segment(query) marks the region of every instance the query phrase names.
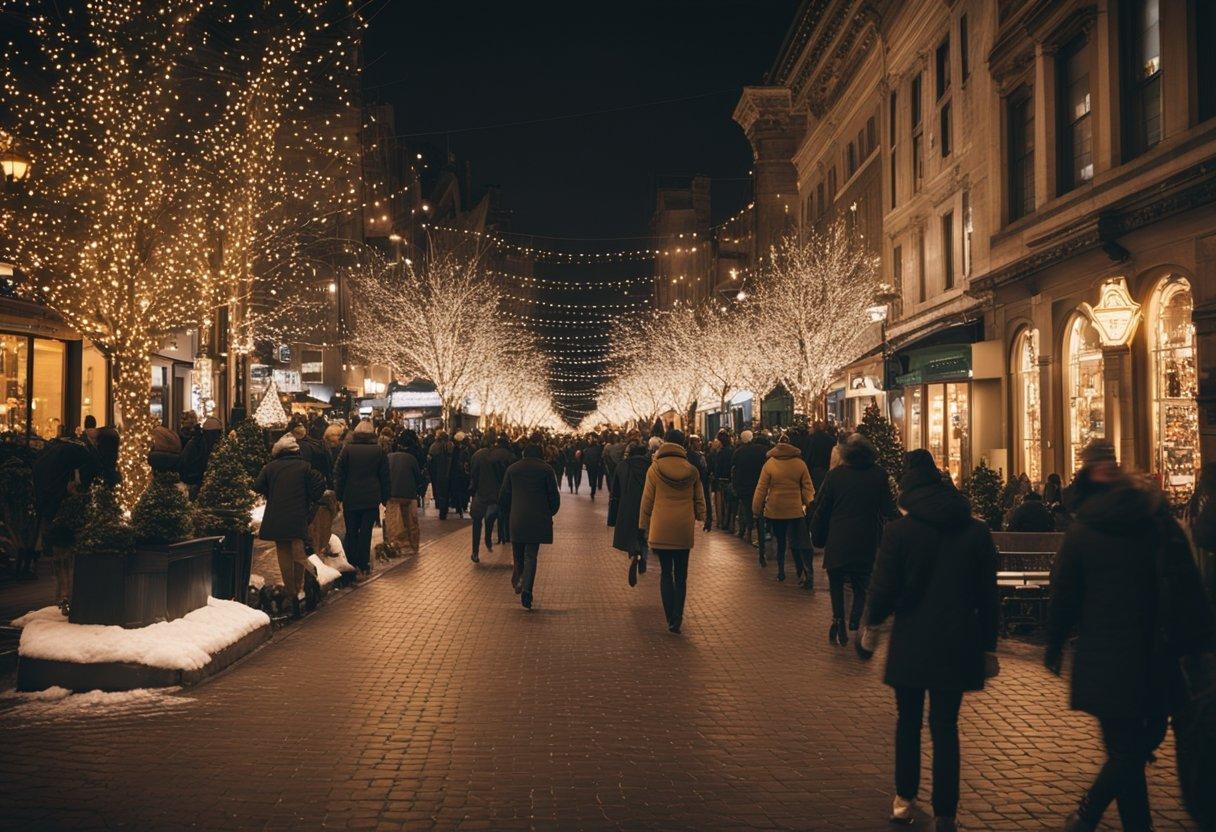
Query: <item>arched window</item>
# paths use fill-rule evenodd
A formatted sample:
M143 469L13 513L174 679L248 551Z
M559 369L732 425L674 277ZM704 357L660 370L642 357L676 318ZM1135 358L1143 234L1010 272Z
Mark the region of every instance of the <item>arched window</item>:
M1014 419L1019 466L1019 472L1023 472L1036 484L1042 481L1041 458L1041 444L1040 379L1038 363L1038 331L1026 326L1015 339L1011 360L1013 381Z
M1194 325L1192 321L1193 299L1189 282L1183 277L1174 275L1163 279L1154 293L1149 310L1150 340L1153 391L1154 469L1161 477L1163 486L1172 497L1178 500L1186 500L1193 490L1199 463L1197 385Z
M1069 398L1069 458L1073 474L1081 467L1080 452L1091 440L1105 437L1104 362L1099 334L1086 315L1077 312L1069 326L1066 336L1067 374L1066 387Z

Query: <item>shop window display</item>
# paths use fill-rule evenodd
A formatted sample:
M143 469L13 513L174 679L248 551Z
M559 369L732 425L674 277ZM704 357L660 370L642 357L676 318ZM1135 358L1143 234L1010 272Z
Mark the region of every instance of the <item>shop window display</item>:
M1192 317L1193 300L1189 283L1184 278L1173 276L1163 281L1154 295L1150 315L1154 395L1154 458L1156 473L1160 475L1162 485L1175 501L1186 501L1193 490L1199 462L1197 389L1195 333Z
M944 469L946 465L946 457L945 450L946 438L945 419L946 415L945 402L945 384L932 384L926 386L927 399L926 418L927 449L932 455L938 467Z
M906 394L907 402L907 418L908 426L906 447L910 450L923 448L922 433L922 416L923 388L918 385L909 389Z
M1018 433L1017 440L1021 458L1020 472L1024 472L1033 483L1042 483L1041 458L1041 445L1042 441L1040 387L1038 360L1038 331L1027 328L1021 331L1016 340L1012 358L1015 402L1014 418Z
M1077 313L1069 327L1067 338L1069 409L1070 420L1069 433L1072 473L1081 468L1080 455L1082 450L1092 439L1105 438L1104 363L1101 341L1098 332L1086 316Z
M34 370L32 380L31 422L33 433L45 439L51 439L58 435L60 428L64 423L65 387L65 344L61 341L37 338L34 341Z
M970 444L969 382L946 383L947 449L945 468L956 484L960 484L970 468Z
M26 398L28 349L29 339L25 336L0 334L0 406L0 431L9 431L24 433L26 429Z

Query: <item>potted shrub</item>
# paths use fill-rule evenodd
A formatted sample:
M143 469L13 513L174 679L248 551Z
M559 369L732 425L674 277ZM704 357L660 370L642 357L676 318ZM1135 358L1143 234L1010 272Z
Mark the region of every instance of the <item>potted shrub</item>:
M211 589L212 553L219 538L213 536L195 537L194 511L176 473L171 471L158 471L132 510L131 523L135 536L137 556L164 559L166 574L165 617L170 621L206 605Z
M32 471L27 454L12 453L4 455L0 468L0 556L15 574L34 562L37 533L37 520L34 509L34 499L32 481Z
M251 483L255 479L265 465L270 461L269 448L264 430L251 417L237 424L230 435L235 441L239 449L239 458Z
M236 438L228 437L217 444L211 456L195 502L200 532L222 536L222 544L212 561L212 593L214 597L245 601L250 578L254 540L250 525L250 515L255 499L242 454L242 445Z
M113 490L99 483L92 487L82 526L76 538L74 576L69 618L72 623L142 626L144 618L151 617L158 608L154 599L143 602L136 599L163 597L163 576L137 571L134 556L135 534L123 516ZM159 610L163 620L163 600ZM140 607L152 607L151 613Z

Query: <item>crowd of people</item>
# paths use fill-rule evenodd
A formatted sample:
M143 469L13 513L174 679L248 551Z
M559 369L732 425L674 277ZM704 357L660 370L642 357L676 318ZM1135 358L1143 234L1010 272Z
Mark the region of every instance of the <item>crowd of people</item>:
M371 569L373 528L383 524L383 545L401 554L419 552L419 511L430 498L441 521L454 514L471 518L470 560L498 545L512 545L512 586L525 610L534 607L541 547L552 543L562 494L579 495L585 482L592 500L607 490L611 547L625 555L627 582L634 587L654 554L660 565L659 588L667 629L679 635L685 624L691 557L701 531L734 534L753 547L760 568L775 557L777 581L785 581L790 560L800 589L811 590L819 552L826 572L832 613L827 639L836 649L852 643L860 659L869 660L884 637L889 643L884 681L893 688L896 710L893 822L911 822L919 811L921 735L926 705L933 749L932 810L936 830L954 830L959 800L959 713L964 696L998 674L998 555L989 526L926 450L907 452L897 473L883 469L876 447L862 435L818 425L781 431L720 431L708 444L673 427L570 435L431 430L423 433L365 419L352 424L299 417L272 441L269 461L252 483L267 502L258 535L274 544L287 595L300 615L310 554L326 550L336 517L343 517L345 557L365 576ZM1216 546L1216 469L1211 470L1180 524L1156 484L1119 467L1111 443L1098 440L1083 450L1081 468L1066 489L1052 476L1041 494L1017 478L1006 490L1005 527L1021 531L1067 530L1052 573L1044 666L1059 675L1068 646L1075 652L1071 678L1071 707L1097 717L1108 759L1064 827L1071 832L1094 830L1113 801L1127 830L1151 830L1145 769L1194 682L1211 671L1216 625L1192 555L1193 545ZM89 421L77 436L63 435L46 444L33 463L34 503L42 525L66 495L97 480L116 486L119 433ZM194 497L223 430L214 418L199 422L188 414L180 431L156 427L148 459L154 470L176 472Z

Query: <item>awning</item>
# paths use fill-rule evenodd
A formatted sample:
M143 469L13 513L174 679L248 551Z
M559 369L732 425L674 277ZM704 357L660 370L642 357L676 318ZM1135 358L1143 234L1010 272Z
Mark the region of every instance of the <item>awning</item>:
M895 377L895 386L904 387L940 381L963 380L970 378L972 367L971 344L930 347L906 352L908 372Z

